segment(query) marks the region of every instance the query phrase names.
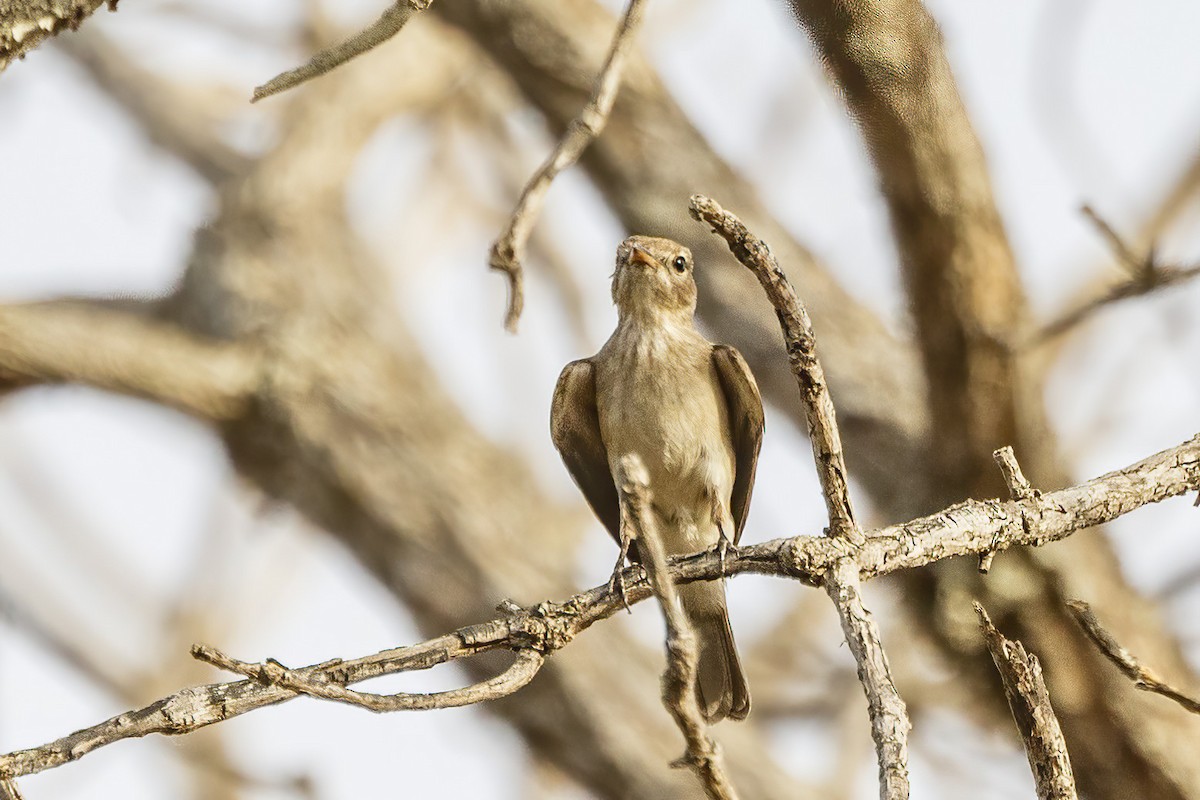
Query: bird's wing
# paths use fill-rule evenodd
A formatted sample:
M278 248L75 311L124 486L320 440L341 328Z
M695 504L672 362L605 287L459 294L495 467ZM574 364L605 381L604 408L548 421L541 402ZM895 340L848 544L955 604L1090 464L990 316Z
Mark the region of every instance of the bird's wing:
M735 348L725 345L713 345L712 360L727 403L735 464L734 483L731 499L731 511L735 524L734 545L740 540L750 503L765 421L761 397L754 378L742 356Z
M593 364L587 358L569 363L563 370L555 388L551 412L551 431L552 439L570 473L596 515L616 540L620 543L620 515L618 494L611 474L607 451L602 440L598 415Z

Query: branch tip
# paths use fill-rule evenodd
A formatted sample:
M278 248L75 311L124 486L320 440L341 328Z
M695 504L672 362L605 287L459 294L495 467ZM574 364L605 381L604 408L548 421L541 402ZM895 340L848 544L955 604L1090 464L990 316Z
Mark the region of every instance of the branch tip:
M835 411L816 350L816 338L808 312L765 242L758 238L733 214L708 197L697 194L690 197L689 209L693 217L708 224L724 240L737 260L755 275L776 311L785 342L790 367L798 386L804 406L813 454L829 516L831 536L845 539L856 548L865 544L865 538L855 518L849 495L845 462Z
M1152 670L1144 665L1129 651L1120 644L1103 626L1088 603L1071 598L1066 604L1072 615L1088 638L1106 658L1116 666L1127 677L1134 682L1136 688L1158 694L1172 700L1191 713L1200 714L1200 699L1185 693L1164 681Z
M340 43L315 54L304 65L280 74L253 90L251 103L296 87L329 72L350 60L376 47L396 35L414 14L427 9L433 0L398 0L392 6L385 10L374 23Z
M514 334L524 305L523 288L523 266L517 254L523 252L542 208L546 194L557 175L576 163L593 140L599 136L605 127L620 87L624 59L631 48L648 0L629 0L610 45L606 59L598 75L588 102L566 129L555 148L525 185L504 229L492 247L491 268L505 272L509 278L509 302L505 320L505 328Z

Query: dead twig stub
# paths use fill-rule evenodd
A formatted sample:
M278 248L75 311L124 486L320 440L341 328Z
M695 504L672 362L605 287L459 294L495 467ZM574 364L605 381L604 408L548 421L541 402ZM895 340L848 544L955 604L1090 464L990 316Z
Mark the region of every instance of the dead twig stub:
M1034 498L1038 494L1025 476L1010 445L993 451L993 457L1002 474L1009 491L1010 499L1017 502ZM989 550L980 556L978 564L978 569L981 574L988 574L995 555L995 550Z
M974 605L986 643L1003 683L1006 697L1026 750L1034 777L1039 800L1076 800L1077 796L1072 770L1064 738L1047 691L1038 659L1025 651L1020 642L1007 639L995 628L982 605L976 601Z

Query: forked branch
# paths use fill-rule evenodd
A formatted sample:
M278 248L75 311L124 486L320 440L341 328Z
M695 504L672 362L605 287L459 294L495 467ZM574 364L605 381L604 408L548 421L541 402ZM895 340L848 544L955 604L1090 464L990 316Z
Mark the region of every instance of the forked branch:
M829 536L856 549L866 541L854 515L847 484L847 474L835 412L816 350L815 336L808 313L766 244L747 229L739 219L710 199L696 194L691 199L691 214L709 225L725 240L738 260L756 276L774 307L783 333L792 371L801 390L814 456L830 520ZM910 791L907 761L907 737L911 727L906 708L892 678L878 627L862 599L858 564L850 557L834 563L824 578L825 588L837 611L845 637L858 666L858 674L866 696L878 761L881 797L885 800L907 800Z
M1149 247L1144 254L1138 255L1119 233L1094 209L1085 204L1081 211L1093 224L1109 245L1119 264L1129 274L1129 278L1115 285L1044 326L1034 337L1031 344L1041 344L1068 332L1102 309L1124 300L1142 296L1172 286L1179 285L1200 275L1200 266L1182 267L1160 263L1154 246Z
M669 561L669 572L676 582L707 580L744 573L784 576L815 587L823 585L830 570L845 559L853 560L861 581L957 556L969 556L1020 545L1040 545L1061 539L1076 531L1110 521L1147 504L1200 489L1200 438L1199 434L1187 442L1086 483L1023 501L968 501L904 524L868 531L862 548L851 548L844 541L825 536L799 536L739 547L722 560L715 551ZM492 649L529 649L548 654L566 645L582 630L624 609L624 600L636 604L652 595L639 567L624 572L626 599L605 583L559 603L547 602L417 644L351 660L336 659L292 672L308 679L320 678L345 685L396 672L423 669ZM154 734L179 735L299 696L293 691L253 679L188 688L42 746L0 755L0 779L18 777L61 766L115 742Z

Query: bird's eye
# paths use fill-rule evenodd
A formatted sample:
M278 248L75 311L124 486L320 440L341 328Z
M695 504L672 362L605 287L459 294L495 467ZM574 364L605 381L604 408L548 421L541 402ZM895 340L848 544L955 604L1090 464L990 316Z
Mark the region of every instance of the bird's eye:
M673 260L673 265L677 272L682 273L686 271L687 265L686 259L683 255L679 255Z

